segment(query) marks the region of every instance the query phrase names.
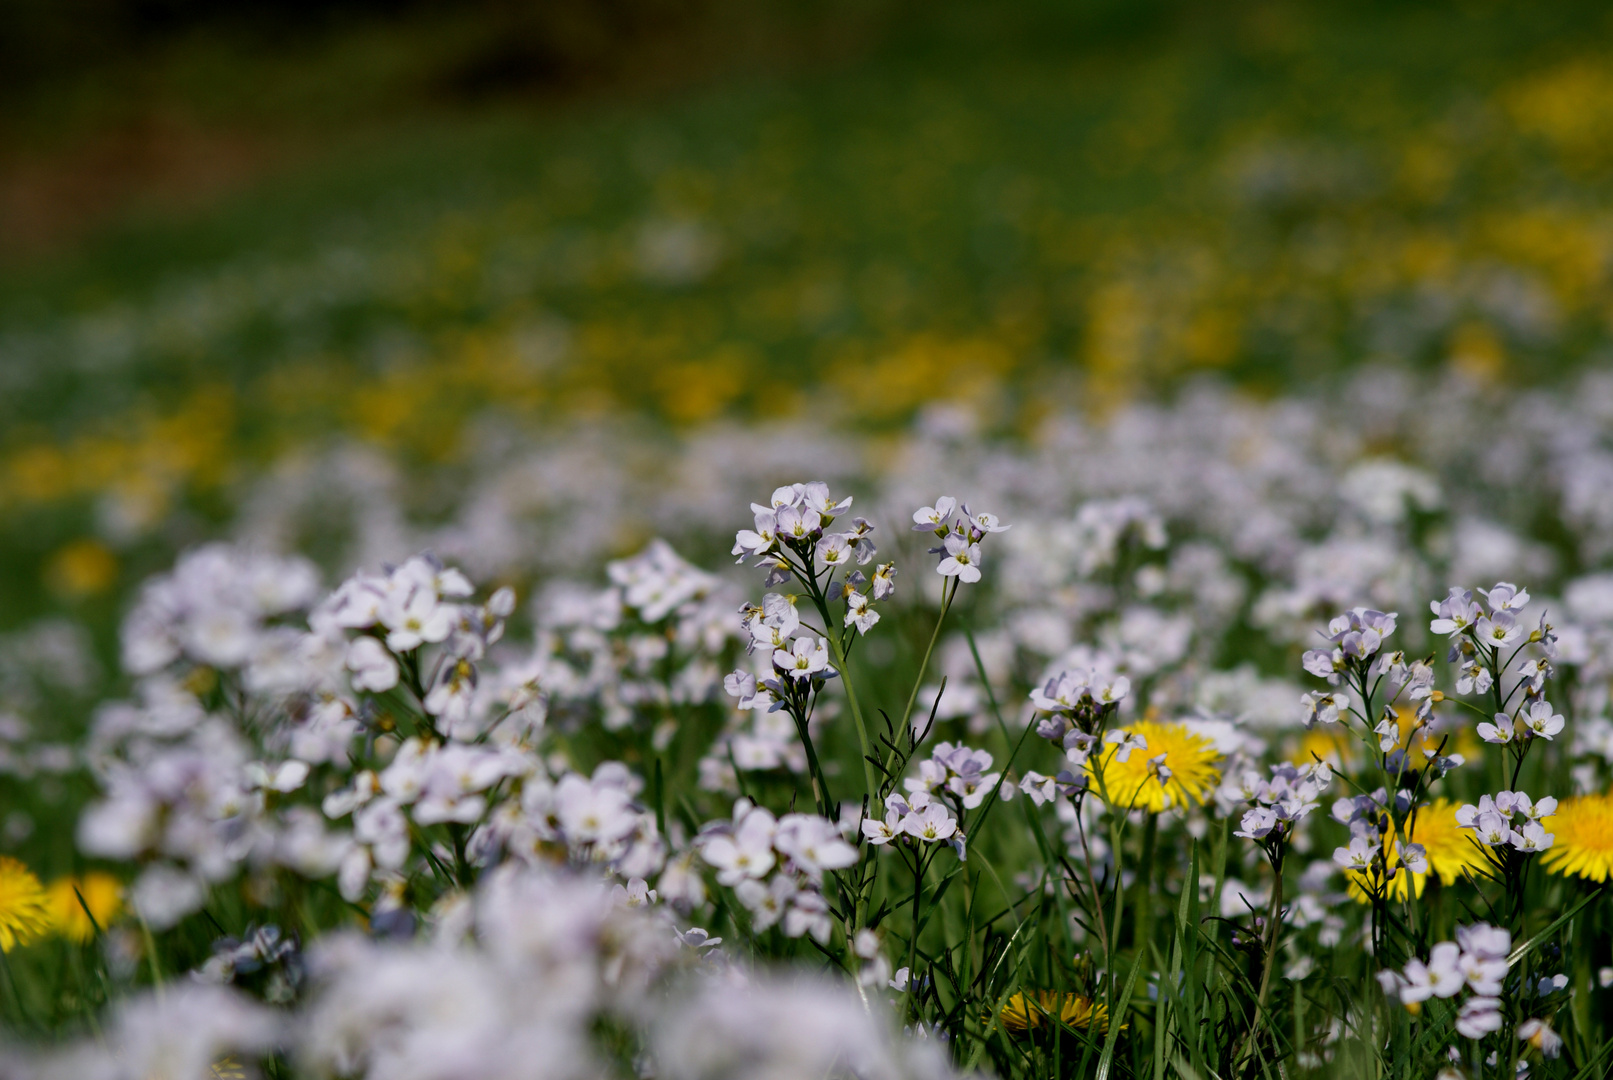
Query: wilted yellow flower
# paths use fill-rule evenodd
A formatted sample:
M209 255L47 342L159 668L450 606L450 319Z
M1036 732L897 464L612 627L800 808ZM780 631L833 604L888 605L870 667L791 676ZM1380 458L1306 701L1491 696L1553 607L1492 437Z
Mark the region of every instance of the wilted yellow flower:
M1219 782L1218 755L1211 740L1196 734L1180 723L1160 723L1142 719L1117 733L1127 737L1128 743L1104 745L1101 753L1088 760L1087 769L1096 789L1116 808L1132 807L1158 812L1174 806L1202 805Z
M52 882L47 891L52 924L57 933L71 941L82 943L91 940L98 925L103 931L122 909L123 888L121 882L111 875L100 872L92 872L81 877L64 877Z
M1091 1029L1101 1033L1107 1032L1109 1024L1107 1005L1093 1002L1083 995L1044 990L1014 993L1002 1007L1000 1015L1004 1028L1014 1034L1023 1034L1043 1027L1053 1013L1057 1011L1059 1023L1066 1027L1079 1030Z
M45 893L38 878L21 862L13 858L0 856L0 951L9 952L17 945L29 943L44 935L50 928L50 916Z

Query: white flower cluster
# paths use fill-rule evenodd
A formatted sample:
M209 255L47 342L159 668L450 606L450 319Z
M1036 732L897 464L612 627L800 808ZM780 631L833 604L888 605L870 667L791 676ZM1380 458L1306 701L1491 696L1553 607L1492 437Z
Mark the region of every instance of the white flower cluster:
M1413 958L1401 971L1381 970L1377 977L1385 993L1399 999L1410 1011L1419 1012L1429 999L1453 999L1465 989L1471 992L1456 1009L1455 1030L1464 1038L1477 1040L1501 1029L1504 1025L1502 993L1511 962L1511 936L1506 929L1480 923L1456 928L1456 941L1434 944L1426 961ZM1561 1053L1562 1040L1543 1019L1529 1018L1517 1027L1517 1038L1537 1048L1549 1059ZM1564 974L1539 979L1533 996L1545 999L1563 990L1569 982Z
M1063 797L1072 797L1087 790L1088 779L1085 769L1090 755L1101 739L1119 746L1115 756L1125 762L1134 750L1147 750L1147 737L1135 733L1105 732L1106 725L1130 694L1131 682L1125 675L1103 674L1093 668L1059 671L1029 693L1032 709L1049 714L1036 721L1036 733L1061 749L1070 767L1050 777L1029 769L1022 777L1018 788L1038 805ZM1170 775L1161 758L1154 766ZM1011 797L1011 788L1004 791Z
M989 752L940 741L932 751L930 758L918 762L918 774L902 781L908 796L893 794L885 800L884 819L865 818L861 823L862 834L869 843L880 847L908 837L914 843L949 843L961 859L966 855L967 837L961 821L966 811L978 808L996 790L1001 773L989 772L994 760Z
M1268 842L1291 840L1300 821L1316 808L1321 795L1332 783L1332 769L1323 761L1298 766L1285 762L1271 766L1270 780L1255 771L1244 770L1236 780L1229 777L1223 785L1222 801L1229 803L1236 799L1255 805L1243 814L1237 836Z
M1555 840L1553 834L1546 832L1543 820L1555 814L1559 800L1549 796L1533 802L1525 792L1503 791L1494 796L1484 795L1476 805L1464 805L1456 811L1456 822L1460 828L1471 830L1476 841L1490 848L1510 847L1525 855L1549 849Z
M1429 872L1427 854L1423 845L1411 842L1396 843L1392 858L1385 848L1384 835L1388 830L1391 806L1387 790L1380 788L1371 793L1341 798L1332 806L1332 817L1349 828L1351 838L1348 845L1334 849L1333 861L1341 869L1363 875L1368 881L1369 891L1378 892L1402 872L1420 876ZM1413 797L1410 791L1396 790L1393 803L1394 812L1403 815L1413 810Z
M122 628L123 666L134 675L152 675L183 656L216 668L246 668L245 680L249 686L269 686L275 682L273 660L291 641L292 631L272 625L270 620L306 608L318 595L319 579L313 564L304 559L244 551L225 544L211 544L182 555L171 572L148 581Z
M934 533L941 541L940 547L930 549L929 553L941 556L936 569L941 576L965 583L978 583L981 579L981 542L987 535L1007 531L1011 526L1001 524L998 518L990 513L971 513L966 504L961 506L951 496L942 496L931 506L923 507L913 513L913 531Z
M852 529L838 533L826 532L835 519L851 507L852 497L835 501L826 483L816 481L780 487L773 492L768 506L752 503L754 528L737 532L732 552L742 563L747 557L769 570L766 588L787 581L803 567L808 573L870 563L877 551L871 535L875 528L863 518L854 518ZM876 569L876 585L882 573L889 581L889 564ZM855 621L848 611L847 626Z
M609 732L649 724L662 748L675 729L672 710L712 701L720 685L720 662L734 636L730 612L738 596L732 587L684 560L665 541L656 539L635 556L605 564L612 585L600 590L560 582L545 591L536 607L539 631L534 652L521 671L544 689L540 706L553 714L552 721L572 729L596 720Z
M501 641L515 595L504 588L479 605L465 576L428 557L415 557L381 574L359 573L309 609L302 627L290 618L316 600L303 563L272 561L216 545L183 559L175 573L150 585L125 630L125 648L141 677L137 701L104 707L89 737L90 757L104 792L80 819L79 842L88 854L147 863L131 892L133 905L153 928L165 928L201 906L211 885L280 867L311 879L333 878L343 897L358 902L376 889L379 903L393 903L416 869L426 864L455 881L507 857L535 861L561 856L601 864L627 879L659 872L666 856L655 818L633 800L643 783L615 762L584 778L539 752L544 715L533 661L498 664L488 653ZM278 571L290 585L272 587ZM140 646L147 636L162 648Z
M707 823L695 842L703 861L716 869L718 883L729 887L750 914L757 934L781 922L786 937L798 937L810 933L819 943L827 943L833 925L822 891L823 873L853 866L858 858L858 850L843 838L836 824L816 815L791 813L779 817L743 798L735 803L732 820Z
M740 608L741 635L754 670L737 669L723 679L723 688L741 712L752 714L747 723L732 722L700 761L703 788L732 793L739 785L734 771L784 769L804 773L813 767L800 733L817 730L818 699L827 682L841 675L836 664L881 618L874 605L894 595L895 564L879 564L871 581L852 564L868 565L874 557L873 525L859 517L845 533L826 531L851 505L851 496L836 501L825 483L816 481L782 486L773 491L770 506L751 503L755 528L738 531L732 553L767 569L765 588L792 582L806 591L806 596L768 592L760 606L747 603ZM797 605L804 601L814 608L824 625L815 630L804 623ZM839 624L831 625L831 604L844 604ZM789 719L771 717L782 710Z
M216 1074L225 1056L255 1057L273 1051L309 1075L424 1080L592 1080L625 1065L681 1080L747 1075L802 1080L845 1073L881 1080L951 1077L951 1067L934 1046L900 1038L882 1012L870 1011L847 986L754 973L726 963L699 931L677 932L663 909L633 905L595 879L509 864L491 872L473 891L453 894L438 905L428 937L406 942L339 933L321 939L306 955L311 994L296 1011L270 1010L230 988L185 980L120 1004L98 1040L27 1056L0 1051L0 1070L21 1080L115 1080L120 1077L189 1077ZM601 1029L607 1026L630 1033L638 1058L628 1063Z

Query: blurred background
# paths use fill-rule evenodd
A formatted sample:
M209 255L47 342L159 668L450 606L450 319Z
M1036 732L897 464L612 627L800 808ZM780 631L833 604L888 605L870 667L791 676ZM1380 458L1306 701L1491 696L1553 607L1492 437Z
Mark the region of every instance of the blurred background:
M1613 14L1604 3L1448 3L955 0L300 0L7 0L0 8L0 676L15 697L57 657L60 679L39 693L90 694L92 656L113 664L116 620L139 581L189 545L227 533L348 563L409 548L412 523L450 520L474 534L478 491L534 499L567 522L536 551L488 526L464 545L502 579L634 549L653 527L628 512L643 493L613 479L700 433L731 433L705 452L792 476L792 439L814 438L800 466L832 470L836 445L869 470L913 423L959 423L983 437L1030 438L1055 410L1096 416L1215 377L1259 398L1323 387L1365 364L1450 373L1484 385L1559 384L1613 356ZM523 473L497 470L534 445ZM374 542L339 548L356 528Z

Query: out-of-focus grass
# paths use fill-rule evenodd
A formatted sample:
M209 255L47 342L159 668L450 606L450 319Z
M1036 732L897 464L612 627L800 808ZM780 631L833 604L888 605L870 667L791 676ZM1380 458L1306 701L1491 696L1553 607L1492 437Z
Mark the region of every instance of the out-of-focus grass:
M686 94L534 109L512 104L372 124L345 146L200 216L128 222L65 258L9 270L0 289L0 493L9 572L0 583L6 623L68 598L104 597L226 511L233 485L295 447L342 436L376 444L406 462L455 460L490 416L531 425L619 409L668 425L803 413L867 427L900 424L929 400L967 400L1000 429L1024 428L1055 402L1099 408L1205 370L1269 392L1366 360L1458 365L1486 378L1532 381L1606 349L1613 250L1613 40L1606 12L1590 5L1263 5L1236 10L1169 4L1129 16L1026 5L936 8L841 62L769 80L753 73ZM213 67L221 101L242 93L226 68Z

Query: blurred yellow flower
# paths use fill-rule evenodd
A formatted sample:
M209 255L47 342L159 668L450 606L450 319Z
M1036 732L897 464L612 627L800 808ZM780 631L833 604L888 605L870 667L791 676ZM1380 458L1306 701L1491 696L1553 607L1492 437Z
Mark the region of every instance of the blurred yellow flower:
M1551 820L1550 830L1555 834L1555 843L1541 855L1545 868L1558 873L1583 877L1598 882L1606 881L1613 872L1613 791L1606 794L1573 797L1560 804L1557 813Z
M21 862L13 858L0 855L0 951L9 952L17 945L30 943L47 933L51 925L49 909L45 893L38 878Z
M97 926L104 930L123 908L123 886L117 878L102 872L92 872L80 877L63 877L52 882L47 891L52 924L58 934L74 942L87 942L95 935Z
M113 552L97 540L86 538L68 543L52 556L46 568L46 579L54 591L70 598L86 597L102 592L115 581L117 573L117 561Z
M1180 723L1164 723L1142 720L1119 732L1129 739L1125 744L1105 744L1101 753L1088 761L1087 771L1099 793L1115 808L1141 808L1157 813L1173 806L1202 805L1221 778L1216 763L1220 756L1210 740L1193 732ZM1133 740L1140 738L1145 744L1139 748Z

